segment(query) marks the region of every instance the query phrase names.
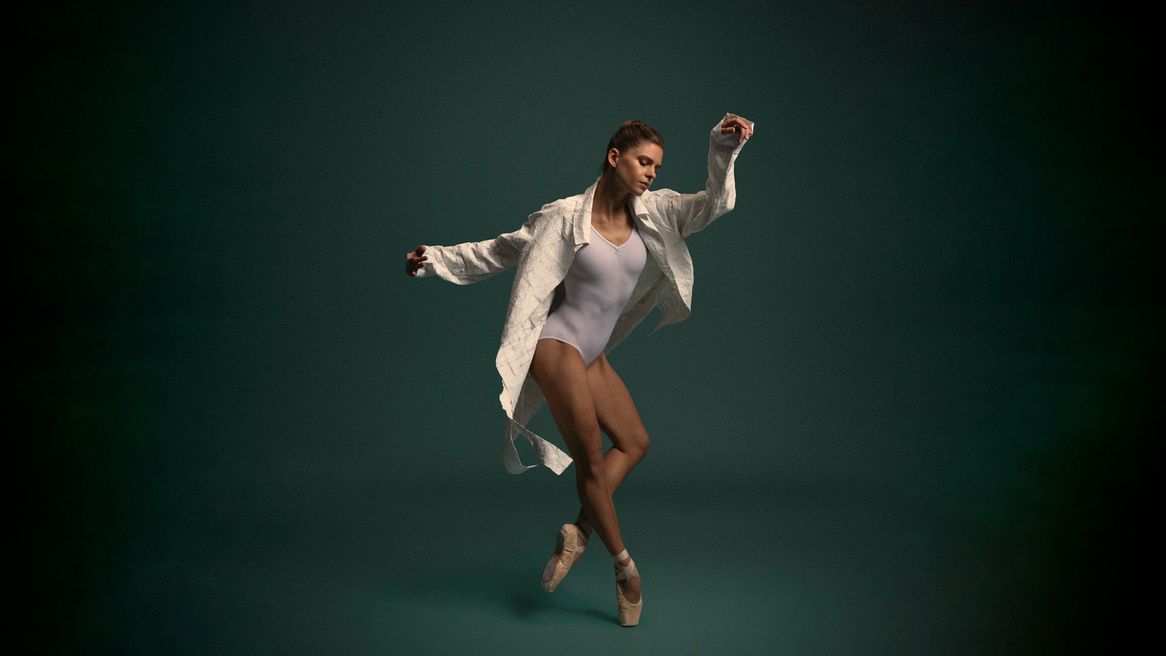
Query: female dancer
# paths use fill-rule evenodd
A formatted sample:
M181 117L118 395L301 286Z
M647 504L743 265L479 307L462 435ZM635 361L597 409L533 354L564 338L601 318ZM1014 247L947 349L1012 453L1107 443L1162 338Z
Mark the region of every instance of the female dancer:
M621 626L638 625L643 603L641 579L623 541L611 495L648 451L649 438L629 392L605 356L657 305L663 315L656 329L685 319L690 312L693 269L684 239L732 209L735 201L734 163L744 143L753 134L754 122L728 113L711 131L706 190L690 195L668 190L648 191L663 162L663 140L653 128L640 121L626 121L608 143L602 174L583 194L547 204L516 231L489 240L448 246L420 246L406 254L406 274L417 277L436 276L461 285L477 282L516 265L517 269L496 364L504 383L500 400L508 416L502 455L508 471L518 474L535 465L522 465L512 442L519 434L528 440L542 464L560 474L572 460L576 463L576 484L581 506L574 523L563 524L542 576L543 588L552 592L584 551L593 526L612 557L616 576L617 607ZM524 426L545 399L571 457ZM613 446L603 454L601 430L611 439Z

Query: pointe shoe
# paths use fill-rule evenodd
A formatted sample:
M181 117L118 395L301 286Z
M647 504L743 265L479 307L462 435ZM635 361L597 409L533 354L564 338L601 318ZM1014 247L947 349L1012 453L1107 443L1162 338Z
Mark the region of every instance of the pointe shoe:
M562 525L558 535L556 549L548 561L542 574L541 582L543 589L549 592L553 592L565 577L573 565L583 553L589 539L572 523Z
M639 576L634 561L629 558L627 565L621 566L618 562L614 564L616 575L616 592L619 621L622 626L633 626L638 625L643 606L643 595L641 590L640 598L635 604L631 603L624 596L619 581Z

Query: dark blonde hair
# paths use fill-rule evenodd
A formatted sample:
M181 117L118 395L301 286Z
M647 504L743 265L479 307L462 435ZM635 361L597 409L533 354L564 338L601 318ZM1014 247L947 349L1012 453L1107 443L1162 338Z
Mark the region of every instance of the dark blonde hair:
M643 142L650 142L664 148L663 139L657 131L646 123L638 120L628 120L623 123L611 138L608 143L601 168L601 174L606 174L610 167L607 160L607 154L613 148L617 148L621 153L625 153L635 146Z

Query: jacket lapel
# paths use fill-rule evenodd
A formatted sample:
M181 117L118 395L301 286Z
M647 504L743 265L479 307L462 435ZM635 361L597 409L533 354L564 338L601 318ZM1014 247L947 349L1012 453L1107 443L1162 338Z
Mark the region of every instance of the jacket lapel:
M576 252L584 245L589 243L591 223L591 209L594 195L599 179L584 191L582 201L576 210L572 219L572 231L574 251Z

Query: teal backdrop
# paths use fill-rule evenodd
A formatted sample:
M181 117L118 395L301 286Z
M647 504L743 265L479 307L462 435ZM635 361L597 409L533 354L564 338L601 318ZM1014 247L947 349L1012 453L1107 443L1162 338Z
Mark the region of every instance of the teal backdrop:
M1162 575L1145 533L1161 513L1150 501L1155 387L1160 242L1151 237L1150 182L1161 183L1148 18L1070 3L840 2L617 3L293 2L59 4L39 8L25 25L17 101L34 115L14 123L18 242L14 244L20 329L12 381L30 455L17 498L22 590L18 653L229 654L697 653L702 654L1103 654L1117 634L1146 648L1159 643L1145 598ZM758 130L736 162L737 208L689 241L696 270L692 317L648 337L656 311L609 358L630 388L653 441L650 453L614 496L625 539L643 575L645 611L637 629L617 625L611 567L598 539L554 595L537 583L559 527L577 512L574 470L507 475L499 458L503 416L494 361L513 273L465 287L403 275L404 253L416 246L486 239L514 229L546 202L580 193L595 179L607 139L625 118L649 121L667 142L658 186L689 192L703 188L709 130L726 111L755 120ZM544 408L533 427L562 444Z

